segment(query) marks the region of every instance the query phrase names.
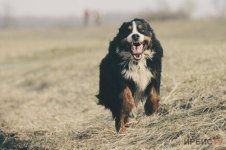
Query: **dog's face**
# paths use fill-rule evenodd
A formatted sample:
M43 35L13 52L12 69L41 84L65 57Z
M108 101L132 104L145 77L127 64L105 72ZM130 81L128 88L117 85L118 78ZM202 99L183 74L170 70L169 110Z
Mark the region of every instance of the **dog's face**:
M134 19L134 20L130 22L122 23L124 24L120 27L118 36L119 36L121 48L121 51L129 51L135 60L138 61L142 58L143 53L147 50L151 48L152 38L153 32L149 24L142 19Z

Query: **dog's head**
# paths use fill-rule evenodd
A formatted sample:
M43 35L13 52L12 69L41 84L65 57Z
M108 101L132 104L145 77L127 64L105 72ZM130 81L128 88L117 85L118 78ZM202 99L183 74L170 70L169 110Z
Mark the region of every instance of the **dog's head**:
M132 55L131 59L138 61L142 58L143 53L147 50L150 50L152 46L152 38L154 38L154 34L153 31L150 26L145 20L141 19L135 19L129 22L124 22L120 28L119 27L119 32L117 36L116 35L118 49L117 52L118 53L126 52L130 52L131 57Z

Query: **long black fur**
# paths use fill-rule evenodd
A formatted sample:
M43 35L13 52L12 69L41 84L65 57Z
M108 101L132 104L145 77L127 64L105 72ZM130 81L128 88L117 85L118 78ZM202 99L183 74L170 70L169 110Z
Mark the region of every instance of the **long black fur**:
M114 118L118 116L119 116L120 111L122 108L122 101L120 97L121 92L125 89L126 85L127 86L131 89L133 95L136 90L136 86L134 82L135 81L124 79L121 73L123 69L123 67L119 64L124 60L116 53L116 49L119 48L120 50L125 48L124 47L121 42L121 39L125 31L125 27L128 22L122 25L119 29L119 31L115 38L110 42L109 51L108 53L102 61L100 65L100 73L99 90L99 94L95 96L99 99L99 104L105 106L105 108L110 109ZM148 69L154 74L155 72L156 74L156 78L152 78L151 81L147 87L144 94L148 95L148 92L152 86L154 86L158 94L160 94L160 87L161 77L162 63L161 59L163 56L163 51L162 47L160 43L156 38L156 36L153 30L147 22L146 22L142 19L135 19L130 22L135 21L139 21L146 25L147 31L151 33L152 42L148 49L155 52L153 58L151 59L147 59L146 61ZM127 66L125 66L126 69L130 68Z

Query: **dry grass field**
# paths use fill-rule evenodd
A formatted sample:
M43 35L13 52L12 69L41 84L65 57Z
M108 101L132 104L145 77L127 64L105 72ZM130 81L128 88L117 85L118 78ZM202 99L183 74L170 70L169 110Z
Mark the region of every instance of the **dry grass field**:
M150 23L162 44L164 51L160 107L157 113L149 117L145 116L142 104L141 103L137 118L131 120L131 126L122 134L116 133L110 111L96 104L97 100L94 95L98 93L99 62L106 55L109 41L116 35L119 25L83 28L64 28L27 30L23 29L15 30L0 30L0 149L33 149L37 150L54 149L69 150L74 149L113 150L178 149L198 149L207 150L216 149L221 150L226 149L226 32L225 21L179 21L157 22ZM223 140L222 145L218 142L183 144L186 139L191 138L197 140L212 139L215 138Z

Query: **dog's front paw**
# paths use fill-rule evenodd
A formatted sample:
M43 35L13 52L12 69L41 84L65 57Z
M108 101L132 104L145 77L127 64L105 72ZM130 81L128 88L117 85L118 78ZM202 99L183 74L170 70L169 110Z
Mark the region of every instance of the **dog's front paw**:
M125 132L125 126L122 127L117 130L118 133L122 133Z
M137 115L137 110L135 106L131 111L126 114L127 116L131 118L135 118Z

